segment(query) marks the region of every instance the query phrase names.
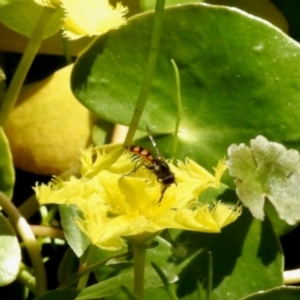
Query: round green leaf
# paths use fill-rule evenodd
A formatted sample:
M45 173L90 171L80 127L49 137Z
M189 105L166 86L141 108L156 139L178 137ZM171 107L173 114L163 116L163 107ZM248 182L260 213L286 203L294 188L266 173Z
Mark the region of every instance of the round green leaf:
M141 0L140 3L140 5L143 11L149 10L151 9L155 9L156 2L152 0ZM190 0L165 0L165 7L172 5L187 3L193 2ZM205 1L203 0L198 0L199 3Z
M296 300L300 299L300 289L299 287L285 286L284 286L276 288L265 291L259 291L259 292L249 296L243 298L240 300L268 300L272 299L281 300Z
M26 36L30 38L32 35L33 30L34 30L44 8L44 7L37 4L32 0L0 0L0 21L9 28L16 31L21 34ZM49 37L57 33L60 28L63 16L63 9L57 9L56 11L53 9L53 14L50 21L46 26L46 29L44 33L44 38Z
M244 209L243 214L233 223L222 229L222 232L218 234L211 234L191 232L183 232L175 240L177 247L173 257L179 278L177 293L179 298L196 296L199 287L197 286L200 282L200 289L202 297L206 294L208 270L208 253L210 250L212 257L212 283L211 300L224 300L239 299L248 294L282 285L282 280L283 258L278 240L268 219L260 222L252 218L247 209ZM231 193L227 196L232 197Z
M12 196L15 179L15 175L14 168L12 160L12 156L10 150L8 141L1 127L0 132L0 154L1 152L0 159L0 189L6 196L10 197Z
M260 134L272 140L299 148L300 92L299 86L300 74L300 48L298 44L272 25L260 19L233 8L200 4L196 3L167 8L165 12L159 59L146 106L140 125L141 130L149 125L154 132L173 133L177 115L174 74L170 59L174 59L179 69L181 80L181 91L183 112L179 128L179 150L177 157L189 156L211 169L221 157L225 156L227 147L231 144L246 141ZM154 13L150 12L130 18L127 25L100 38L77 60L72 76L72 89L79 100L102 118L115 123L129 124L143 77L149 50L149 44Z
M14 231L7 219L0 213L0 236L1 240L0 249L1 256L0 263L0 286L4 286L10 283L16 279L18 273L21 260L21 252L19 243Z

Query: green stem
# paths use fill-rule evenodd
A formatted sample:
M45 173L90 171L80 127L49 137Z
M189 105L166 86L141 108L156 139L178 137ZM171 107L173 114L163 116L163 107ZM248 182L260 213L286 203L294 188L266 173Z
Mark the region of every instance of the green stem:
M81 264L80 269L83 268L87 268L87 267L92 264L90 263L93 259L96 253L96 246L90 245L88 249L88 251L84 258L84 262ZM88 273L83 276L81 276L77 284L77 289L81 289L85 288L88 282L89 277L90 273Z
M169 298L172 300L178 300L178 298L174 290L173 285L169 283L168 279L161 269L153 262L151 262L151 264L154 269L159 276L164 285L164 286L166 290L169 295Z
M35 236L39 237L43 237L47 238L56 239L65 240L65 236L62 230L60 229L48 226L30 225L31 229L35 235Z
M133 245L134 263L134 291L136 295L137 296L141 299L143 299L144 285L144 280L145 262L147 247L144 245Z
M19 212L17 208L13 204L4 194L0 192L0 205L8 216L13 226L18 232L24 243L27 250L34 270L34 274L36 279L36 288L35 295L39 296L40 295L46 292L47 288L47 280L44 266L38 243L28 223Z
M152 33L152 37L150 43L150 49L147 63L145 73L140 91L135 108L130 124L129 128L124 144L128 145L132 144L133 139L136 130L140 121L146 102L147 98L151 85L152 79L156 65L157 61L162 30L164 10L165 0L157 0L156 3L153 28Z
M173 142L172 157L175 157L177 153L178 147L178 132L181 118L182 114L182 104L180 86L180 76L178 68L175 61L172 59L171 58L171 62L173 66L175 75L176 90L177 110L177 117L175 127L174 138Z
M114 258L116 259L124 257L128 255L130 253L126 252L122 252L111 256L101 261L82 269L71 276L57 288L60 289L69 287L79 280L81 277L92 272L96 270L100 267L105 265L108 261Z
M202 289L201 285L199 281L199 278L197 281L197 300L201 300L203 298L202 295Z
M18 281L22 283L25 287L29 288L29 289L34 295L36 288L36 280L34 276L27 270L26 266L22 263L21 262L19 272L17 278Z
M37 202L36 195L34 194L31 196L18 207L18 209L21 215L26 219L28 219L36 213L39 209L39 203Z
M51 207L49 211L47 207L47 213L44 217L42 213L41 216L42 214L42 225L48 226L51 222L55 216L58 210L58 207L59 206L55 205ZM42 212L42 209L43 207L40 208Z
M72 56L71 54L69 41L67 40L68 39L62 36L62 42L66 64L69 65L72 63Z
M127 299L132 300L140 300L127 286L122 284L120 287L123 293L126 295Z
M210 300L211 298L212 283L213 275L213 263L212 252L209 251L208 254L208 268L207 283L207 287L206 300Z
M3 102L0 113L0 126L4 127L7 121L9 115L16 102L25 79L33 60L37 53L43 39L45 29L48 22L54 11L53 9L45 7L42 12L38 22L35 28L31 38L28 44L20 62L15 72L11 82L6 93L4 97Z

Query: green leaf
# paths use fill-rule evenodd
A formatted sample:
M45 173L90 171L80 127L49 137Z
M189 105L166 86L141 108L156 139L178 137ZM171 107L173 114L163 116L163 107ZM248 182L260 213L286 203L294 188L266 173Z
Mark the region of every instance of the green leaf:
M153 262L157 265L161 267L163 266L163 267L173 271L173 267L169 268L168 266L167 268L167 260L172 254L172 245L165 239L159 236L158 236L153 240L157 243L156 247L151 247L153 248L148 249L146 257L146 262L150 267L151 262ZM175 281L177 280L176 278Z
M120 260L112 258L105 265L98 268L94 272L98 282L103 281L109 278L110 277L114 276L121 270L130 268L134 265L132 261ZM94 245L90 246L93 247L93 256L89 255L89 264L94 264L100 261L110 258L112 254L115 255L118 253L126 252L126 248L121 249L113 252L104 250Z
M12 160L12 156L10 150L8 141L4 133L2 128L0 128L0 182L0 189L7 197L11 198L15 181L15 173L13 164Z
M205 295L207 287L208 265L208 252L212 252L212 283L211 300L226 300L239 299L244 296L260 290L265 290L282 285L283 255L277 238L268 219L266 219L262 222L252 218L251 214L245 208L242 215L233 223L222 229L222 232L218 234L212 234L192 232L182 232L175 241L177 246L174 252L173 259L179 278L177 292L179 299L195 299L198 292L197 284L200 283L201 287L201 295ZM228 192L221 197L229 196L229 198L234 197L234 193Z
M134 271L130 270L123 273L99 283L86 288L81 291L77 298L78 300L87 299L92 299L111 296L112 295L117 295L121 293L120 285L125 285L129 287L133 286L133 272ZM146 267L145 272L145 289L153 288L162 286L160 279L153 269L149 267ZM170 282L174 281L175 275L168 271L164 271L165 274Z
M62 226L64 230L64 233L69 245L77 256L80 257L84 252L90 244L89 240L86 236L78 227L76 223L76 220L83 217L82 213L76 205L59 205L59 209L60 213Z
M0 264L0 286L4 286L10 283L15 280L17 276L19 271L19 267L21 260L21 252L19 243L14 231L7 219L0 213L0 234L1 242L0 251L1 255Z
M96 145L103 145L107 143L111 140L113 134L114 128L115 125L109 122L99 119L95 122L95 123L92 130L92 135L93 143Z
M78 270L79 265L79 261L77 257L73 251L69 248L68 247L64 254L59 265L57 276L59 283L63 283L65 281Z
M177 246L173 253L171 245L161 237L154 239L158 246L148 249L146 263L153 261L163 270L170 282L176 282L177 291L179 299L195 299L197 291L197 282L201 283L202 288L205 292L208 266L208 251L212 251L213 266L211 299L229 300L236 299L259 290L265 290L282 284L282 255L277 238L268 219L263 222L259 222L251 217L246 208L242 216L234 223L224 228L220 234L210 234L191 232L182 232L174 242ZM91 299L99 297L106 297L111 300L120 299L126 299L120 291L120 285L124 284L132 288L132 270L127 270L120 274L82 291L78 299ZM148 267L146 270L145 299L166 299L167 295L166 291L160 288L162 284L157 275L150 274ZM227 190L224 194L218 198L234 200L234 193ZM176 281L178 277L171 274L179 274L179 281ZM229 295L227 299L224 295Z
M229 145L233 143L239 143L261 134L272 140L299 148L300 92L299 86L300 74L300 48L298 44L269 23L236 9L194 3L167 8L165 12L159 59L146 106L139 128L144 129L148 124L155 133L173 133L177 114L174 92L175 88L174 74L170 59L174 59L179 69L180 75L183 113L179 128L179 141L177 158L191 157L209 170L224 156ZM82 103L104 119L114 123L129 124L144 73L148 52L153 13L149 12L130 18L127 25L98 38L88 50L76 61L72 76L72 88L76 96ZM170 154L170 139L165 136L157 140L163 154Z
M169 282L167 278L164 273L159 266L152 262L151 264L153 268L154 268L156 272L159 276L164 285L165 288L168 293L170 299L173 300L178 300L178 299L174 291L173 287Z
M259 219L263 219L264 215L264 208L265 196L269 199L274 206L278 213L280 218L285 220L288 224L292 225L300 220L300 158L299 153L295 150L288 150L280 144L272 142L261 136L259 136L250 141L250 148L244 144L238 145L234 144L229 147L228 151L229 159L228 163L230 175L235 178L235 183L237 187L237 193L240 200L243 204L249 208L253 216Z
M127 299L132 300L139 300L139 298L125 285L121 285L121 288L122 292L126 295Z
M296 300L300 299L300 289L299 287L285 286L281 286L283 287L279 287L265 291L259 291L259 292L246 297L244 297L240 300L268 300L272 299L281 300Z
M169 299L166 292L163 288L159 287L155 288L151 288L144 291L144 295L143 300L147 300L160 299L166 300ZM123 294L119 294L107 297L106 296L106 300L127 300L128 298L128 297L124 295L124 292L121 285L121 289L123 292Z
M287 224L284 220L280 219L278 213L273 205L272 205L270 201L265 201L264 210L266 214L270 219L271 223L272 221L273 228L276 233L277 236L280 237L286 234L291 231L297 227L297 224L292 226Z
M141 0L140 3L140 5L143 11L150 10L155 8L155 1L151 0ZM187 3L193 2L190 0L166 0L165 3L165 7L172 5ZM196 2L202 2L205 0L200 0Z
M30 38L32 35L32 33L35 28L44 7L37 4L32 0L0 0L0 21L9 28L16 31L21 34L26 36ZM56 12L53 8L53 15L49 23L46 27L44 34L44 38L50 37L59 31L62 22L63 14L63 9L57 9Z
M67 289L62 289L51 291L48 292L38 297L34 298L34 300L54 300L52 299L59 300L66 300L66 299L70 300L77 299L76 297L79 293L80 291L73 288L65 288Z

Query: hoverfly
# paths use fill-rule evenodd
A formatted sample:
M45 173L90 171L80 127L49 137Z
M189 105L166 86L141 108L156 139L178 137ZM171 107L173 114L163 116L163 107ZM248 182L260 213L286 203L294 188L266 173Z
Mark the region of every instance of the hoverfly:
M171 184L175 183L175 176L173 172L171 172L170 168L166 161L162 157L159 152L158 148L153 136L150 132L150 130L147 125L148 136L156 152L157 156L153 156L148 150L142 147L138 146L126 146L127 151L128 151L136 158L141 158L142 163L137 166L131 173L136 171L140 166L144 166L154 174L156 175L158 182L160 182L162 186L161 197L160 195L159 203L160 203L166 190Z

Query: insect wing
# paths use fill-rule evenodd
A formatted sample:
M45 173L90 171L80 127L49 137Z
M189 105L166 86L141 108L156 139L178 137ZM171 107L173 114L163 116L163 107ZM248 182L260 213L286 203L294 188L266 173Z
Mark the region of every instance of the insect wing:
M156 152L158 157L161 157L160 153L157 146L156 142L153 136L149 127L147 125L146 127L148 134L150 140Z

